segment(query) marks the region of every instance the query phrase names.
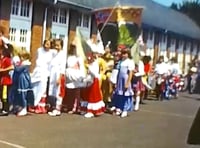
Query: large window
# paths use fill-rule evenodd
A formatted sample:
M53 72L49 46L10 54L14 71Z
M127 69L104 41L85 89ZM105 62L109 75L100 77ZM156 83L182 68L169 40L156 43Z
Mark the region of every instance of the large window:
M77 21L77 25L81 27L90 28L91 19L89 14L79 13L78 14Z
M9 33L10 33L9 36L10 38L8 39L12 42L15 42L16 40L16 28L10 28Z
M67 10L63 9L54 9L53 14L53 22L61 24L67 24Z
M16 16L25 17L31 17L30 14L31 10L32 12L31 1L23 0L12 0L11 10L11 14Z
M20 42L22 43L26 43L27 39L27 30L24 29L20 29Z

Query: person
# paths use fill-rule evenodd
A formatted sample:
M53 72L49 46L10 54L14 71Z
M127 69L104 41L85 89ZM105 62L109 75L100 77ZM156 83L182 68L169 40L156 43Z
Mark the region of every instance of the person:
M30 106L30 107L34 106L34 98L32 89L30 73L29 71L31 63L30 60L30 54L26 51L21 51L20 56L20 63L16 63L15 66L13 76L13 83L12 88L11 95L13 98L13 104L14 112L16 112L16 115L19 116L23 116L27 115L27 107ZM31 94L32 94L32 96L28 95Z
M134 76L132 80L133 87L135 96L135 106L134 110L137 111L139 110L139 104L142 103L143 103L143 96L145 91L145 87L142 81L142 77L145 75L144 68L144 64L142 60L145 54L141 51L140 54L140 59L138 63L139 64L136 64L134 72Z
M31 75L31 79L33 87L34 97L35 95L34 106L36 107L32 108L29 108L29 111L32 112L39 114L47 112L45 107L46 103L47 93L47 88L48 80L50 73L49 66L51 61L55 55L56 55L57 51L53 49L51 49L51 41L49 40L45 40L42 47L38 48L37 52L36 65Z
M111 74L114 64L114 58L108 45L107 45L105 49L105 52L102 58L104 59L106 63L105 78L106 79L103 79L101 88L102 90L103 97L104 101L108 107L111 100L112 88L112 84L110 82L110 78Z
M12 63L12 61L11 54L13 50L13 46L11 44L8 44L3 48L2 52L2 56L0 60L0 76L1 74L0 83L0 95L2 104L2 108L0 116L1 115L8 115L9 111L9 95L12 84L12 79L10 74L8 73L15 68L14 67Z
M48 90L49 97L53 97L57 99L56 100L55 106L53 106L53 110L47 113L51 116L57 116L61 115L62 102L65 95L65 76L66 58L66 54L63 49L63 40L61 39L55 39L54 42L54 47L57 51L57 54L55 55L50 63L49 68L50 72L49 87L49 92Z
M132 89L131 82L133 74L133 70L135 69L135 65L133 60L131 59L130 50L129 48L125 47L125 48L121 50L121 59L119 64L119 68L118 77L114 94L114 99L116 110L116 115L120 115L122 117L127 117L128 113L128 111L132 111L133 109L133 95L134 93Z
M99 83L100 81L100 76L99 65L98 61L93 53L92 53L87 56L87 63L88 61L87 67L87 71L88 75L91 75L91 77L93 80L92 84L89 86L84 90L85 92L83 97L85 98L83 99L87 101L87 106L86 115L85 113L84 117L89 118L91 118L95 116L99 116L103 114L105 110L105 105L102 99L102 95Z
M70 114L72 114L80 112L80 89L82 81L82 80L85 76L85 71L84 62L83 58L77 55L76 46L77 45L71 44L69 49L68 52L67 62L66 75L66 85L67 91L65 100L64 100L67 107L67 112Z

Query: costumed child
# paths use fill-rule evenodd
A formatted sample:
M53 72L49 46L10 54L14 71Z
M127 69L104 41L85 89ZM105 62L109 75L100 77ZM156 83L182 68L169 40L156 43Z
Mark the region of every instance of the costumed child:
M112 70L114 66L114 58L109 47L109 42L107 46L106 44L105 50L105 54L103 56L104 61L105 59L106 65L105 76L105 80L102 81L102 86L101 86L104 102L107 104L105 105L109 105L109 104L111 101L112 89L112 85L110 81L110 77L112 72Z
M77 55L77 49L76 45L72 44L71 43L70 48L68 51L67 63L66 72L66 87L67 91L65 100L64 101L64 102L67 107L67 112L70 114L72 114L80 112L80 91L81 91L80 87L81 87L82 80L85 76L85 72L84 61L82 57Z
M20 63L16 63L15 66L13 76L13 83L11 95L13 98L13 106L17 116L23 116L27 115L27 108L29 107L33 107L34 105L34 99L32 87L30 74L29 71L31 63L30 60L30 54L26 51L24 50L19 53L20 59L21 60Z
M54 42L54 47L57 51L57 53L53 59L52 60L49 66L50 72L49 89L49 96L57 98L56 99L55 106L53 106L53 110L50 112L47 113L51 116L57 116L61 115L62 102L65 95L65 76L66 58L66 54L63 49L63 40L59 39L55 39Z
M1 115L8 115L9 111L9 97L10 91L12 84L12 79L10 74L9 73L10 71L14 69L14 67L12 63L11 53L13 52L13 46L9 44L6 44L6 46L4 46L3 45L2 56L0 60L0 77L1 75L0 82L0 95L2 104L2 108L0 116Z
M87 110L85 115L84 116L84 117L89 118L96 116L102 115L104 113L105 109L105 105L102 99L102 95L99 83L100 79L99 66L98 62L93 55L94 54L91 54L87 56L88 64L87 69L88 67L88 75L92 75L91 76L93 80L93 83L85 89L85 93L84 98L85 96L84 101L85 99L88 103L87 106Z
M135 65L132 59L131 60L130 49L126 47L125 48L121 50L121 60L119 64L119 70L116 85L114 97L116 110L116 115L120 115L122 117L127 117L128 113L128 111L132 111L133 109L133 94L134 94L132 89L131 82L133 74L133 71L135 67Z

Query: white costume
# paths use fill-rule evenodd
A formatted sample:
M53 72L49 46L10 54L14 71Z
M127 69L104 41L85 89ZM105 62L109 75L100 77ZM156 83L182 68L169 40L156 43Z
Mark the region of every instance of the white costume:
M49 67L49 65L51 61L57 52L56 50L52 50L52 49L47 51L42 47L38 49L37 54L36 66L31 75L31 80L33 85L33 89L35 97L34 105L37 106L40 101L42 97L46 97L46 95L47 81L50 74Z
M155 68L155 72L160 75L167 74L168 75L170 71L170 65L167 63L164 62L156 64Z
M67 78L66 87L70 89L77 88L81 87L82 82L85 77L86 73L85 71L84 62L82 58L74 55L70 55L72 56L68 56L67 61L66 78Z
M60 95L60 89L61 85L58 85L57 82L61 76L61 75L65 75L66 59L66 55L64 51L62 50L58 52L55 56L50 63L49 68L50 72L49 91L49 96L53 96L56 97L57 101L56 100L56 105L62 105L62 99L63 99Z

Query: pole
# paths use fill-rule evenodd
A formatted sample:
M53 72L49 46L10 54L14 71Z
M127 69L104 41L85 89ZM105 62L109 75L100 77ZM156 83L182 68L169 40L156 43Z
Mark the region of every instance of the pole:
M42 40L44 43L44 41L46 37L46 30L47 18L48 8L46 6L45 11L43 25L43 35Z

